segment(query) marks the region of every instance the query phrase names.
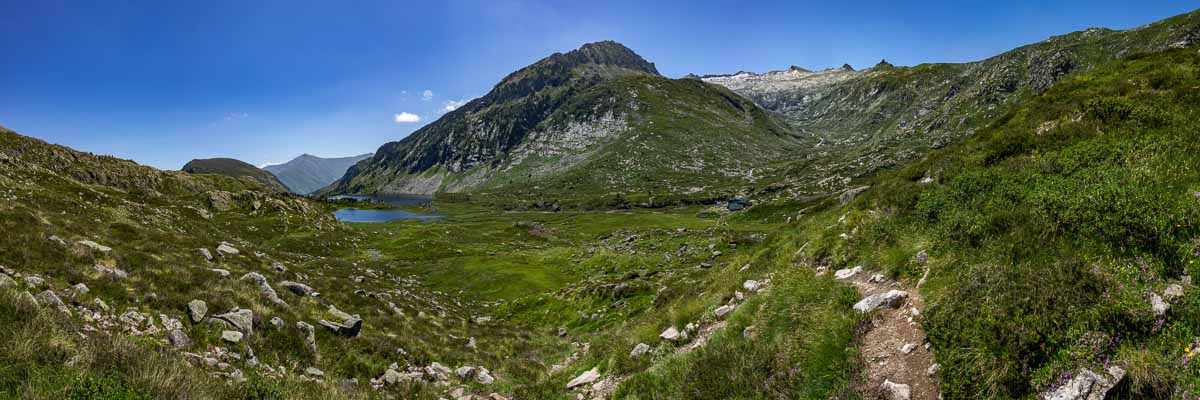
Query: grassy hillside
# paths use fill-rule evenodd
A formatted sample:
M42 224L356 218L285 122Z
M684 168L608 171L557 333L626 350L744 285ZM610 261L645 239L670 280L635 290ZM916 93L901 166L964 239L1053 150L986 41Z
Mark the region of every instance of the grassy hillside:
M1200 302L1190 278L1199 274L1200 246L1200 149L1196 137L1200 94L1200 56L1193 50L1174 50L1163 53L1139 55L1069 78L1026 102L966 142L933 152L918 162L853 183L873 186L847 208L818 213L798 225L812 241L805 254L818 262L838 266L865 265L914 282L926 274L912 256L923 249L931 256L923 290L930 306L922 321L942 366L939 373L946 398L1022 398L1055 388L1083 367L1094 370L1113 364L1128 370L1126 384L1118 387L1117 398L1165 398L1200 392L1200 366L1191 360L1200 343ZM799 205L775 204L753 211L758 217L779 221L793 215ZM1151 310L1155 297L1170 305L1164 314ZM1179 284L1184 296L1173 299L1167 287Z
M185 164L181 170L186 173L197 174L218 174L237 178L246 177L250 178L271 190L279 192L288 192L287 188L272 174L242 161L228 158L213 158L211 159L194 159Z

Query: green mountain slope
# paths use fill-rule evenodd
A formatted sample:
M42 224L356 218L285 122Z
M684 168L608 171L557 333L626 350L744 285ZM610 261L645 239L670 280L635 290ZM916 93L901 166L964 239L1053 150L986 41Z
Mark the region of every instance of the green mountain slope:
M1095 28L1054 37L1042 42L1021 47L981 61L957 64L923 64L911 67L899 67L883 62L873 68L857 71L846 68L812 72L796 68L763 74L740 73L732 75L702 77L705 81L726 86L767 109L778 113L820 152L828 153L822 160L799 160L794 167L782 170L779 179L804 188L819 186L819 193L838 189L817 183L829 176L809 175L813 169L828 170L845 169L843 176L856 176L876 168L892 166L974 134L1025 100L1042 92L1064 77L1087 71L1111 61L1134 53L1187 47L1200 42L1200 15L1198 11L1124 31Z
M754 169L798 150L788 131L774 117L728 90L692 80L671 80L659 76L651 64L614 41L588 44L570 53L552 55L503 79L491 92L410 135L402 141L385 144L372 158L356 165L330 191L349 193L420 193L523 189L546 193L602 194L627 192L693 193L708 194L734 181L754 181Z
M265 166L264 170L274 175L294 193L303 194L310 194L332 183L342 177L349 168L358 162L371 156L373 154L365 154L351 157L335 158L323 158L307 154L304 154L283 164Z
M185 164L181 170L186 173L197 174L215 174L229 176L237 178L247 177L265 186L271 190L279 192L287 192L288 188L272 174L242 161L229 158L213 158L209 159L194 159Z
M1119 367L1127 374L1107 398L1176 398L1200 391L1200 365L1193 359L1200 344L1200 297L1191 278L1200 274L1200 146L1195 132L1200 131L1200 56L1193 48L1133 56L1071 77L1022 102L995 124L962 143L933 152L916 163L851 183L872 186L845 208L827 204L828 211L809 214L798 228L808 245L804 253L813 264L843 269L860 264L912 282L919 282L928 306L919 319L929 336L938 363L942 394L947 398L1025 398L1060 389L1085 370L1106 374L1106 368ZM781 221L794 215L799 206L767 205L752 217ZM914 254L927 251L929 262L923 266Z

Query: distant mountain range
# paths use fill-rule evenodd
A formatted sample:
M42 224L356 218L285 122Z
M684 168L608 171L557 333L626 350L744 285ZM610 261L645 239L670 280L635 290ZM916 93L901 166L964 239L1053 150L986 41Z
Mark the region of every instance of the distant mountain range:
M292 192L300 194L309 194L318 190L341 178L349 168L358 162L372 156L372 152L351 157L333 158L323 158L307 154L302 155L286 163L266 166L262 168L274 175Z
M273 191L280 192L289 192L288 188L273 175L246 162L230 158L212 158L208 159L193 159L183 166L182 171L193 174L217 174L235 177L248 177L257 181Z

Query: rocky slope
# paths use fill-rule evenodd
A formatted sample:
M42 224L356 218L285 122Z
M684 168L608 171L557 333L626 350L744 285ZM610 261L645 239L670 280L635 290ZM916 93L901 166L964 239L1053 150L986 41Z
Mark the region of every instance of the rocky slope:
M186 173L197 174L216 174L229 176L237 178L247 177L259 183L276 192L287 192L288 188L273 175L252 165L239 160L228 158L213 158L209 159L194 159L185 164L181 170Z
M430 193L518 187L537 187L542 191L582 191L600 193L627 191L700 192L732 178L753 180L754 169L794 151L795 141L774 117L727 89L693 80L672 80L661 77L652 64L616 42L591 43L565 54L555 54L507 76L488 93L401 140L383 145L375 156L354 166L328 191L348 193Z
M308 194L316 191L328 185L342 177L348 169L356 163L373 155L365 154L350 157L334 158L323 158L307 154L304 154L286 163L267 166L262 169L272 174L292 192L300 194Z

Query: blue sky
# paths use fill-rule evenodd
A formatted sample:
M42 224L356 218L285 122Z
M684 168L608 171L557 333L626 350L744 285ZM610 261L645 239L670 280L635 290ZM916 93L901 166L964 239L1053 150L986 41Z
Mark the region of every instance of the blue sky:
M387 141L398 140L441 115L446 107L483 94L508 73L556 51L565 52L587 42L610 39L622 42L658 66L666 76L780 69L795 65L815 69L849 64L865 68L884 58L898 65L976 60L1054 35L1095 26L1125 29L1189 11L1197 5L1187 1L922 1L783 1L779 2L567 1L310 2L304 1L113 1L0 0L0 101L0 124L27 135L94 153L114 155L164 169L179 169L188 159L227 156L257 164L284 161L303 153L332 157L371 152Z

